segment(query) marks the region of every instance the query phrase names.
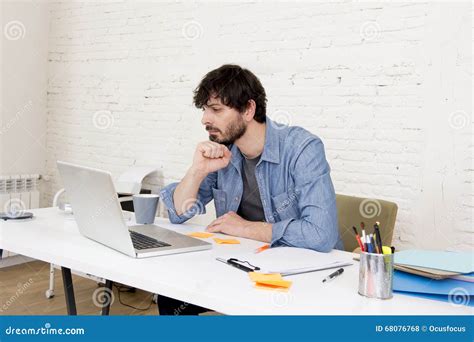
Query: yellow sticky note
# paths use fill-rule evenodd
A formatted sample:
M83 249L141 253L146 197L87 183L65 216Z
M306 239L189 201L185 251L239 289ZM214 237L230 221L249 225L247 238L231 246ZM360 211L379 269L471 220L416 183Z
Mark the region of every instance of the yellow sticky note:
M192 237L201 238L208 238L213 236L214 235L213 233L203 232L191 232L193 233L188 233L187 235Z
M240 241L236 239L228 239L214 238L214 241L218 244L240 244Z
M281 280L283 279L280 273L264 274L265 273L253 272L249 272L248 274L251 280L255 282L262 282L268 280Z
M281 274L277 273L271 274L267 274L256 272L249 272L249 276L251 280L255 282L257 287L280 288L288 288L292 285L292 281L287 281L282 278Z

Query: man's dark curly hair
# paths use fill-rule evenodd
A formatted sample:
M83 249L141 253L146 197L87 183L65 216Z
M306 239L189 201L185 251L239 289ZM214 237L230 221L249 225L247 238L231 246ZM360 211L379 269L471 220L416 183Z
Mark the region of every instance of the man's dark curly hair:
M228 106L242 112L247 108L249 100L254 100L256 104L254 119L260 123L266 122L266 93L260 81L252 72L237 65L226 64L218 68L207 73L198 86L194 91L194 95L193 102L197 108L201 108L208 103L210 97L218 97L224 105Z

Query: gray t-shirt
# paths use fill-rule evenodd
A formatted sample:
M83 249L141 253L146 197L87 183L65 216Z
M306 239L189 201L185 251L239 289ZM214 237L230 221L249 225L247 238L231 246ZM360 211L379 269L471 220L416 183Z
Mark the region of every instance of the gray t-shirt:
M253 159L248 159L244 158L242 165L242 170L243 190L242 199L237 214L248 221L265 221L265 217L255 173L255 169L257 164L261 157L259 156Z

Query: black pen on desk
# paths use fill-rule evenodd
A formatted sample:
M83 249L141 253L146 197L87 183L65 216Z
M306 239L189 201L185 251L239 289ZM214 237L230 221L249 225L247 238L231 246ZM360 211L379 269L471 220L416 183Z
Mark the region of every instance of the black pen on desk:
M332 273L328 276L322 280L323 283L331 280L338 276L344 272L344 270L345 269L341 268L336 271Z

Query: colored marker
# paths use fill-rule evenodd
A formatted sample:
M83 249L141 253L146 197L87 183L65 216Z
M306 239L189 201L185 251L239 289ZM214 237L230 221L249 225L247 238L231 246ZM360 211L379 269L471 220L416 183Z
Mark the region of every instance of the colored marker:
M255 254L262 252L270 248L270 246L271 245L267 244L265 245L264 245L260 247L255 250Z
M362 252L366 251L365 250L360 238L360 237L357 230L355 226L351 227L353 228L358 244L361 249Z

